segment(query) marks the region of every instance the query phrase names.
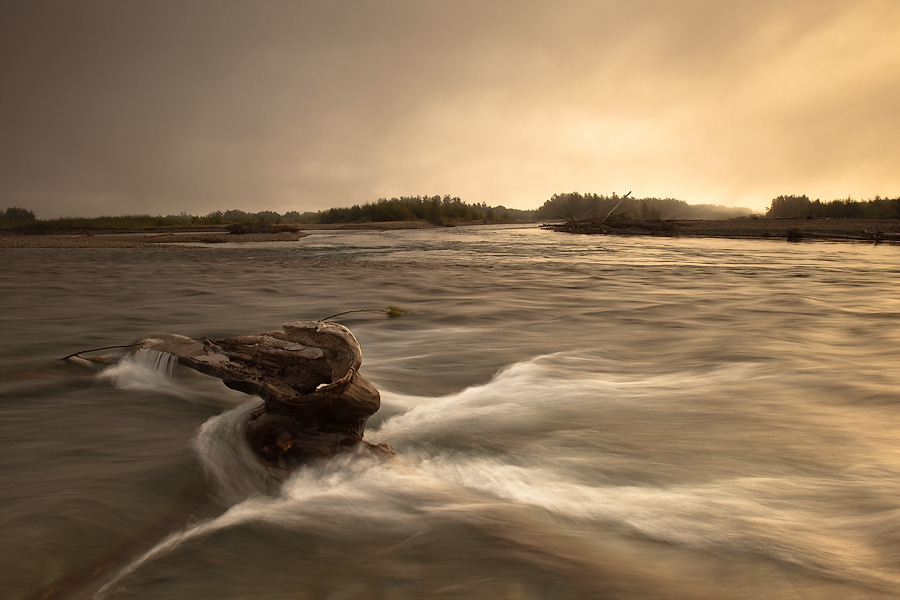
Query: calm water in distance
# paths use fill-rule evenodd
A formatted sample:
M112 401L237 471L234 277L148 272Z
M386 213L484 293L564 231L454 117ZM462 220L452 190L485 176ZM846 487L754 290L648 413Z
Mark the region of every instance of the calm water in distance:
M317 232L294 243L145 249L3 250L0 279L0 589L4 598L25 598L61 587L55 598L161 599L674 598L898 598L900 588L900 248L867 245L579 236L509 226L397 232ZM241 420L259 401L224 387L219 381L139 355L93 369L59 358L80 350L133 342L158 331L213 338L278 330L283 322L391 305L415 312L400 319L365 312L339 317L363 345L363 372L382 392L382 410L369 421L367 440L391 443L399 455L389 462L351 455L289 473L267 473L242 443Z

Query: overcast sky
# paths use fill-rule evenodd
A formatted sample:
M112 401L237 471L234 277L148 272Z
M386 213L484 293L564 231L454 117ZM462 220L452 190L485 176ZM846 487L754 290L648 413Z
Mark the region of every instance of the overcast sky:
M41 218L111 214L204 214L216 210L316 210L403 195L449 194L470 202L534 209L555 193L574 191L654 197L763 209L778 194L804 194L824 200L900 195L900 2L893 0L589 0L380 0L126 0L4 0L0 5L0 206L22 206Z

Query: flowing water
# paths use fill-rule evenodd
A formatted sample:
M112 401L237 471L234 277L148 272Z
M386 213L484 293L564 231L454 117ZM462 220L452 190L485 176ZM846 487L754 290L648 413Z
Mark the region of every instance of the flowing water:
M192 599L641 598L898 598L900 588L900 248L866 245L573 236L525 226L386 232L316 232L296 243L143 249L5 250L0 268L0 595L4 598ZM391 305L414 311L401 319L360 312L337 317L361 340L364 373L382 392L382 409L368 422L367 440L393 444L398 456L388 461L352 454L289 472L266 470L243 444L242 418L260 402L153 353L107 350L83 355L121 357L110 364L58 359L80 350L125 344L160 331L215 338L277 330L283 322Z

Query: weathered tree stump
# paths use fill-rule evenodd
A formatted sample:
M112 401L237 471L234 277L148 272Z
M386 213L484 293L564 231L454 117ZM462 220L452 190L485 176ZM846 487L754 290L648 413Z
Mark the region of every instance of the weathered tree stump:
M363 448L386 454L394 453L388 444L373 446L362 440L366 421L380 408L380 393L358 371L362 361L360 346L350 330L338 323L318 321L298 321L283 324L283 331L217 340L197 340L170 334L151 337L140 342L141 347L174 355L182 365L221 379L228 387L262 398L264 404L249 415L246 426L247 439L253 449L264 459L279 466L295 466L311 459L330 456L351 449Z

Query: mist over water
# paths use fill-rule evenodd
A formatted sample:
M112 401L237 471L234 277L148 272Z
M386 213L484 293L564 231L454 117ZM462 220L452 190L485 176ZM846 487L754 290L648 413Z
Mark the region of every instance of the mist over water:
M896 247L743 241L567 236L519 226L395 232L318 232L295 243L125 250L14 250L0 268L0 359L0 512L1 588L12 598L27 598L62 580L73 598L894 598L900 596L900 299L900 264ZM291 472L267 470L242 442L243 418L260 400L227 389L219 381L172 365L156 353L139 353L109 365L53 361L78 350L122 344L163 331L212 338L277 330L282 322L392 305L416 311L398 320L364 312L341 317L363 346L363 372L382 392L382 408L368 423L367 440L393 444L398 456L390 461L352 454Z

